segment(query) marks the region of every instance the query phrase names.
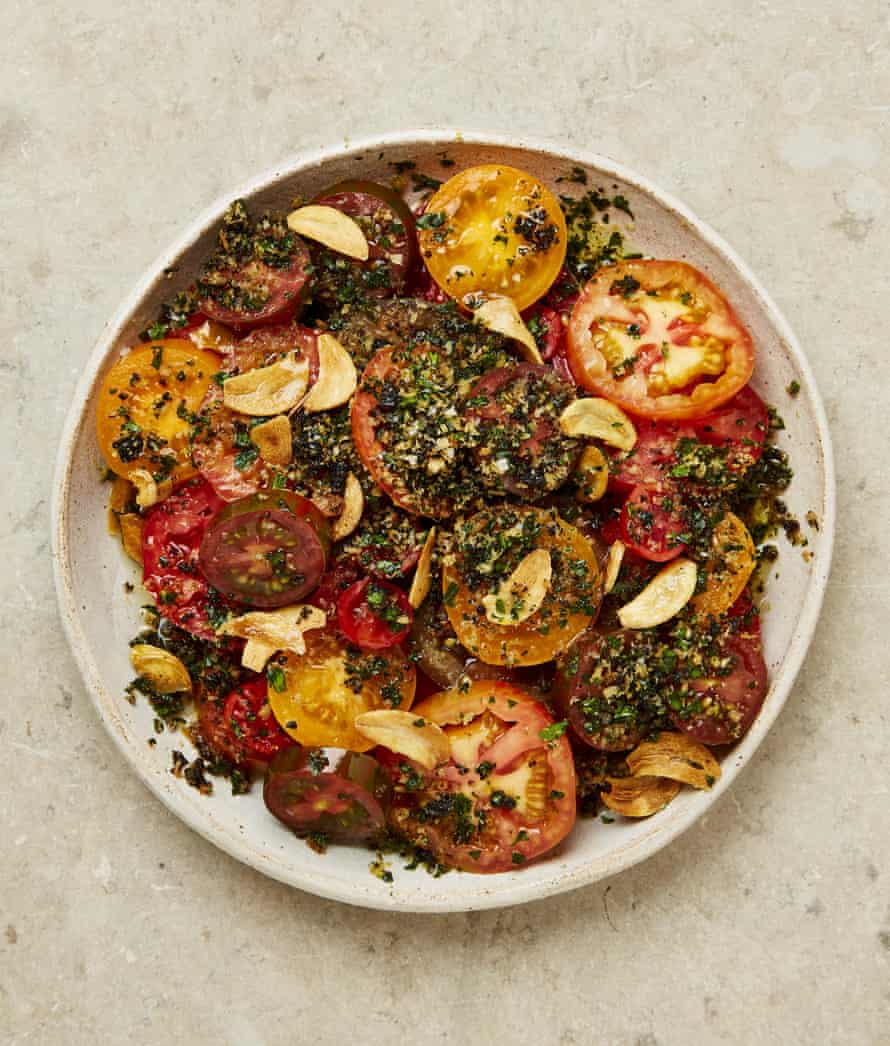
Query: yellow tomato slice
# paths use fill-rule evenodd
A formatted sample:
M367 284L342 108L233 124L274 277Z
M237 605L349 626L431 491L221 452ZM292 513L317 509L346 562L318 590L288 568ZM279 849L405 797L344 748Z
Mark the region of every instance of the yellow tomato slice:
M108 373L99 394L97 408L97 433L99 445L108 467L119 476L128 477L137 469L147 470L158 478L182 479L193 473L188 442L191 414L199 408L215 373L220 369L219 357L197 348L189 341L169 339L138 347L117 362Z
M487 664L517 666L541 664L554 659L592 622L601 600L602 578L596 551L586 537L551 510L526 507L502 508L485 510L458 527L455 536L455 556L443 568L443 597L448 617L462 645ZM512 559L525 556L535 549L547 549L551 555L552 575L548 591L540 607L530 617L518 624L496 624L487 617L484 599L495 585L478 579L492 576L492 563L480 562L480 551L487 541L496 555L512 557L508 568L513 569Z
M416 674L402 650L397 647L372 654L359 652L355 647L347 648L338 637L328 632L310 630L304 637L307 649L304 655L288 654L283 664L285 684L281 691L269 686L268 698L275 718L290 736L305 746L337 747L359 752L368 750L375 745L354 729L355 716L379 708L409 709L414 699Z
M481 165L464 170L443 184L430 200L425 213L417 222L421 254L431 275L445 293L469 306L488 295L510 297L521 311L545 294L557 276L565 259L567 237L565 219L557 198L538 180L526 172L503 165Z
M693 599L693 605L698 614L718 616L726 612L739 598L756 566L756 550L750 534L742 520L729 511L714 529L711 542L711 551L706 566L706 578L705 589Z

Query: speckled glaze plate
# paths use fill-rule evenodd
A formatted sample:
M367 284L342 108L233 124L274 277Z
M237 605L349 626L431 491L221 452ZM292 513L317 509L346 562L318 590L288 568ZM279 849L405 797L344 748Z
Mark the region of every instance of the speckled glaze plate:
M733 783L772 725L789 694L813 634L829 570L834 529L835 489L827 420L809 366L786 320L747 266L717 234L681 204L642 177L601 156L563 151L559 146L441 132L406 133L302 155L232 191L199 216L143 276L104 331L75 391L59 452L53 507L53 555L60 612L75 656L98 713L128 762L169 809L216 846L265 874L320 896L362 906L403 911L446 912L514 905L567 890L619 873L663 848L701 816ZM323 857L298 840L266 812L257 788L250 796L233 797L223 781L207 798L170 773L172 749L190 750L184 736L166 733L150 748L153 714L145 701L131 705L122 698L131 674L127 643L141 625L139 606L149 599L140 586L126 596L123 582L138 581L134 568L105 529L108 488L98 481L99 456L95 441L95 393L115 357L154 319L160 303L188 283L213 242L216 226L230 200L241 195L254 209L286 209L294 194L310 195L344 178L390 178L395 161L414 160L420 169L443 177L439 157L444 151L459 167L499 161L529 170L552 186L575 163L585 169L591 182L627 196L636 221L625 229L634 247L656 257L684 259L703 270L720 286L752 333L758 351L753 386L767 401L780 404L787 425L778 442L791 453L796 475L786 501L797 516L815 511L821 529L808 531L810 557L785 546L780 580L772 584L762 626L771 683L764 707L748 734L724 761L722 779L709 794L685 789L667 809L645 821L580 821L568 840L551 855L519 871L492 876L452 873L437 879L391 860L392 884L370 874L371 853L362 849L333 848ZM783 392L793 379L800 383L801 393L792 400Z

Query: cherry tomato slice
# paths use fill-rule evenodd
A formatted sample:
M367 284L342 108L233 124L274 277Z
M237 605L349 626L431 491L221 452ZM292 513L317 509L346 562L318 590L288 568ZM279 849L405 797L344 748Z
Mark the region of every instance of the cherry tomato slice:
M767 671L758 637L741 635L727 637L725 641L724 652L731 665L726 675L690 679L689 684L690 691L671 713L677 727L703 744L716 745L732 743L740 739L747 731L759 712L767 692Z
M754 365L754 347L750 336L720 291L699 271L680 261L627 261L600 270L585 287L572 312L569 330L569 361L579 384L643 417L680 420L698 418L732 398L750 379Z
M471 390L466 415L479 437L474 451L483 483L497 494L510 493L524 500L534 501L559 488L572 473L581 448L579 442L563 435L559 426L559 418L563 410L574 398L572 387L560 380L550 368L528 364L520 364L489 371Z
M339 627L348 640L364 650L384 650L401 642L407 637L413 617L413 610L404 592L387 582L365 578L350 586L340 597L337 607L337 615Z
M203 479L193 478L177 486L168 498L148 510L143 520L142 551L145 587L155 599L160 614L184 629L205 639L216 639L216 633L208 618L207 607L211 597L210 588L198 565L199 549L208 524L224 504Z
M263 799L271 814L297 834L323 837L324 841L346 843L366 843L374 840L385 828L384 806L391 791L388 776L373 757L349 752L335 768L330 768L329 758L322 749L295 746L271 763L264 783Z
M512 298L520 312L545 294L559 273L565 257L567 240L565 219L557 198L538 179L523 171L503 165L484 165L465 169L443 184L428 202L424 215L417 220L421 255L433 279L449 296L467 304L480 295L500 295Z
M137 347L115 363L102 384L97 403L97 437L104 460L116 474L127 477L137 468L181 480L194 472L188 454L189 416L200 407L215 374L220 369L218 356L197 349L190 341L169 339Z
M294 742L280 727L274 717L268 701L266 679L261 676L242 683L230 692L222 702L206 697L199 705L199 726L202 737L219 756L237 765L265 765L281 752L294 746Z
M282 222L264 218L252 225L243 206L239 201L230 210L221 229L219 250L210 258L197 284L200 297L199 310L211 319L238 330L244 330L265 324L280 323L292 317L303 300L308 289L311 261L309 252L301 239Z
M680 555L686 545L682 539L686 526L680 511L681 506L678 494L673 488L639 487L633 489L622 509L621 516L621 531L624 542L637 555L654 562L666 562Z
M213 519L201 543L199 559L203 572L214 587L233 600L253 607L272 608L298 602L315 588L324 572L330 545L330 533L325 519L311 502L288 490L262 492L228 505Z
M417 716L440 726L449 737L451 760L430 773L402 758L389 761L395 784L389 821L394 830L431 852L441 862L467 871L489 873L514 870L553 849L571 830L576 816L574 763L568 740L547 710L526 691L506 681L484 680L431 697L415 708Z
M331 306L338 306L365 297L387 297L402 294L409 275L416 265L417 249L414 218L406 202L388 187L369 181L344 181L325 191L314 203L335 208L353 218L361 227L369 246L369 258L363 262L348 258L313 242L310 247L315 269L313 295L315 299Z

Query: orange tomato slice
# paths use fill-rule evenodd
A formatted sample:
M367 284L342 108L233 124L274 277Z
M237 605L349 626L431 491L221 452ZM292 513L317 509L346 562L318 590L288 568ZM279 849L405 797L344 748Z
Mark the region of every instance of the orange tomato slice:
M433 279L445 293L472 308L475 300L489 296L510 297L521 311L547 292L562 267L566 251L567 235L564 215L556 197L535 177L518 169L499 164L477 166L463 170L440 187L427 204L426 212L417 221L421 254Z
M459 525L455 533L455 556L443 568L443 598L448 618L463 646L487 664L512 666L537 665L554 659L591 623L600 605L602 581L598 558L589 540L550 509L500 507L496 510L484 510ZM517 561L537 549L548 549L551 555L552 577L548 592L538 610L518 624L496 624L487 617L484 598L493 589L492 564L479 557L487 542L498 558L504 557L511 571Z
M310 631L305 634L306 651L304 655L287 654L283 666L285 682L281 691L270 685L268 696L274 716L285 731L301 745L344 748L357 752L366 751L375 745L354 729L355 717L369 710L391 707L409 710L415 695L416 673L401 648L368 654L347 646L335 635L327 631Z
M728 511L714 529L711 542L711 552L706 565L705 589L692 600L693 605L698 614L719 616L729 610L740 596L756 566L756 550L751 536L743 521Z
M170 339L138 346L117 362L108 373L99 393L97 407L97 435L100 448L108 467L117 475L128 477L137 469L146 470L161 478L184 479L193 473L188 442L191 415L199 409L215 373L220 369L220 357L197 348L188 340Z

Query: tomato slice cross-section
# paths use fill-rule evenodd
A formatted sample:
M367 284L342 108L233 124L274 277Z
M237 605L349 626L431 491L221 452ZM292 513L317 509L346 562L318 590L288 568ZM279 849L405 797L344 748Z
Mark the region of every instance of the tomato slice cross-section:
M600 270L585 287L573 309L569 327L569 361L575 377L584 387L643 417L681 420L698 418L732 398L750 379L754 365L753 340L722 293L700 271L681 261L627 261Z
M447 763L429 772L398 756L387 759L395 784L389 820L394 829L447 864L467 871L491 873L515 869L551 850L570 832L575 820L575 771L564 724L556 724L546 708L522 688L505 681L484 680L430 697L413 710L419 718L440 726L448 737L451 755Z

